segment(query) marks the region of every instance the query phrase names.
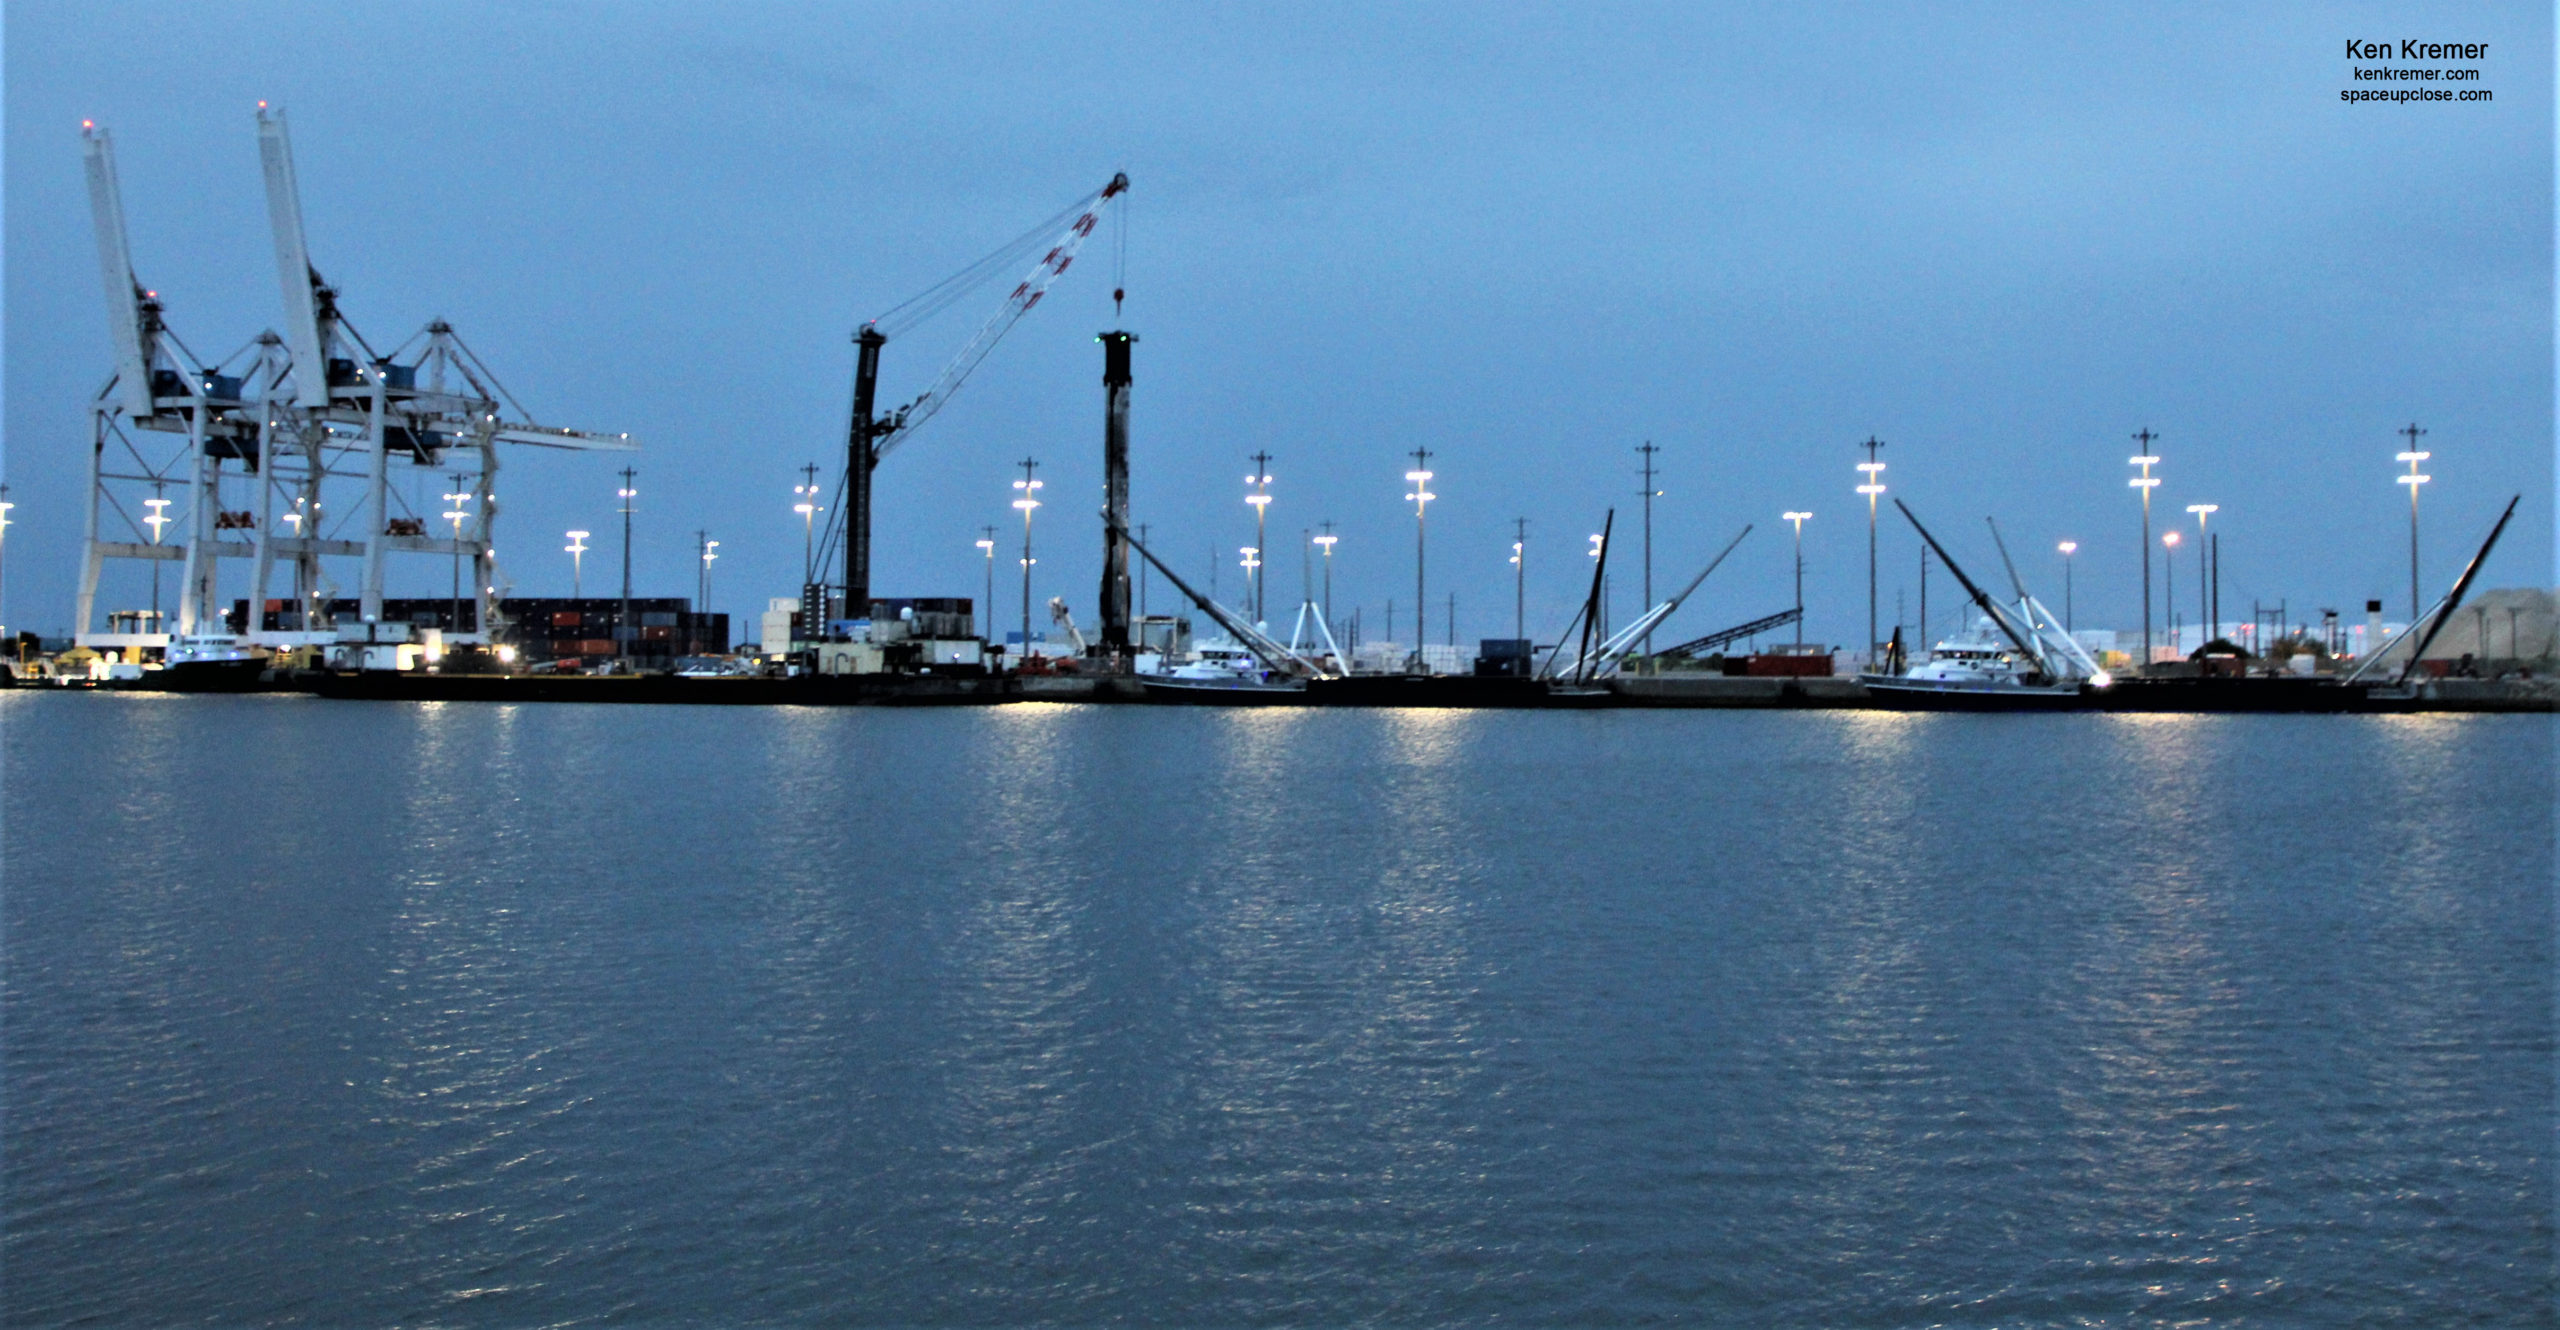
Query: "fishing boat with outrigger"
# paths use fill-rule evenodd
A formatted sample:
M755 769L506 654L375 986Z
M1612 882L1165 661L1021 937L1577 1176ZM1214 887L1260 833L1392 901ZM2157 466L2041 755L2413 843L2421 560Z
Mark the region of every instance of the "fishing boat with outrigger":
M1900 499L1896 506L1983 612L1974 633L1938 644L1925 659L1905 666L1898 628L1883 671L1860 674L1859 680L1879 707L1908 710L2071 710L2098 707L2114 682L2025 587L1993 522L1986 518L2015 591L2015 602L2003 605L1978 586Z
M1339 676L1343 658L1312 602L1302 606L1291 644L1281 644L1246 619L1193 588L1147 548L1106 509L1104 522L1227 633L1228 641L1200 643L1191 662L1134 675L1148 702L1230 706L1303 705L1308 701L1308 681Z

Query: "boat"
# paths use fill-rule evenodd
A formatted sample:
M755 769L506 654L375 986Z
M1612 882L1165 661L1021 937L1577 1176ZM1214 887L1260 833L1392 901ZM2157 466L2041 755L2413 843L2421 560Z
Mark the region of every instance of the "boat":
M200 693L258 691L265 687L270 661L236 636L226 633L196 633L176 635L166 647L160 668L141 671L135 678L111 680L118 686L151 691Z
M1278 675L1250 650L1230 640L1199 643L1192 660L1158 671L1140 671L1135 676L1149 701L1197 705L1267 705L1303 703L1307 696L1307 680Z
M2005 639L1988 615L1978 620L1972 632L1937 643L1921 660L1900 671L1862 673L1858 679L1879 704L1896 709L1939 710L2075 709L2091 704L2098 687L2089 678L2049 675L2043 665ZM2094 671L2093 678L2105 679L2104 671Z
M2098 707L2113 681L2023 584L1994 523L1986 519L2015 589L2015 603L2002 604L1978 586L1901 500L1895 503L1983 613L1969 633L1939 643L1921 660L1903 669L1899 629L1890 645L1886 670L1860 673L1859 680L1879 707L1906 710L2072 710Z

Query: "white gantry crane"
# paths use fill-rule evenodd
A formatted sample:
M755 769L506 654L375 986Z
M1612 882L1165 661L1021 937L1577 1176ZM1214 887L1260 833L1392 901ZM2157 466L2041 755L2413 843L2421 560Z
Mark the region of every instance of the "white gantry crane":
M169 611L162 609L160 563L183 565L175 600L177 631L194 632L211 594L217 557L254 553L246 544L220 539L238 515L220 506L220 461L241 458L263 432L254 407L243 401L244 377L208 371L167 326L157 293L138 282L132 266L111 137L91 121L82 126L85 168L116 363L113 377L94 403L83 561L76 606L78 642L93 647L160 647L169 641ZM100 581L110 559L142 561L152 570L151 608L116 612L104 632L96 631L95 610Z
M284 339L294 367L292 405L317 447L351 453L363 479L352 541L361 560L360 616L367 624L381 619L387 554L406 551L471 560L480 632L463 638L485 640L493 598L504 584L491 555L499 442L581 450L632 451L640 446L627 434L590 432L535 423L447 322L438 319L389 353L377 354L348 323L337 306L337 294L310 262L289 133L283 111L260 104L258 135L286 323ZM454 450L464 451L467 495L446 535L434 534L440 514L407 507L389 481L393 460L442 474Z
M334 638L325 607L337 591L323 558L359 559L361 618L380 621L388 553L424 553L470 563L474 632L449 634L449 641L488 642L493 599L505 585L492 552L498 443L626 452L640 446L629 437L536 424L450 326L438 319L390 353L377 354L341 316L333 290L310 264L290 143L283 113L260 104L257 131L286 318L284 334L265 333L218 365L206 367L166 328L158 296L134 278L111 141L94 123L82 127L92 211L117 361L115 376L95 401L86 553L77 609L82 644L110 647L167 645L166 613L111 612L107 632L95 631L98 589L109 558L183 565L174 614L178 634L214 631L223 620L216 571L222 557L252 560L250 611L242 636L265 646L301 645ZM435 474L446 509L410 503L390 482L394 459ZM270 624L265 611L279 561L290 569L296 610ZM335 496L350 481L362 487L352 502Z

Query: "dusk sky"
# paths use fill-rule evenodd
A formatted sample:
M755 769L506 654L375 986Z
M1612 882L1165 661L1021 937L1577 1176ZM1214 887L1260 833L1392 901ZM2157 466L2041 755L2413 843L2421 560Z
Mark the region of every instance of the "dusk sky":
M2426 428L2425 582L2438 591L2513 492L2526 500L2486 585L2549 584L2553 550L2553 37L2549 4L2300 6L1003 6L10 4L5 19L7 620L52 635L72 628L89 402L112 371L78 142L84 117L114 132L136 268L198 354L220 358L281 320L252 122L261 98L289 111L314 261L377 347L446 317L544 422L639 435L638 593L691 595L695 530L722 541L713 607L747 615L800 580L799 465L841 466L855 328L1125 170L1135 512L1176 566L1237 600L1249 454L1271 452L1274 614L1297 598L1300 531L1337 522L1336 604L1376 638L1390 597L1409 631L1414 541L1404 454L1432 449L1431 639L1455 591L1459 638L1510 635L1512 518L1530 519L1530 631L1552 641L1588 576L1587 539L1609 507L1635 532L1640 442L1661 445L1655 583L1682 581L1747 521L1758 528L1672 626L1701 632L1788 605L1787 509L1804 508L1810 636L1850 644L1864 630L1866 535L1855 444L1880 436L1889 481L1980 575L1998 575L1982 517L1996 515L2039 594L2061 606L2060 539L2076 539L2079 626L2139 627L2131 433L2156 430L2162 525L2216 502L2227 618L2284 597L2298 618L2380 597L2406 613L2407 500L2392 479L2402 424ZM1101 330L1113 325L1108 231L942 412L879 470L877 593L980 596L980 527L1017 542L1011 462L1041 460L1036 598L1063 594L1090 627L1100 546ZM618 558L613 458L517 449L505 458L498 553L517 595L567 594L566 528L596 531L586 589ZM2348 39L2486 42L2489 104L2346 105ZM885 350L883 401L917 394L1012 285L1009 275ZM1882 527L1883 615L1916 590L1916 539L1897 519ZM391 594L443 595L442 558L395 561ZM1618 617L1637 611L1638 542L1615 554ZM1018 615L1010 552L998 563L997 623ZM2192 619L2193 547L2182 547L2176 583ZM101 608L147 595L129 570ZM440 475L397 478L432 501Z

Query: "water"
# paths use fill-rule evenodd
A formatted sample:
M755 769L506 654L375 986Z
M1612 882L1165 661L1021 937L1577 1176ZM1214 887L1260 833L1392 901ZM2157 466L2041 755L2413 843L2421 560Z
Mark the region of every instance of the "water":
M452 706L0 693L5 782L5 1308L11 1322L546 1325L579 1323L1740 1324L1781 1326L2551 1324L2554 1295L2553 727L2547 719L1212 711L1037 706L941 711Z

